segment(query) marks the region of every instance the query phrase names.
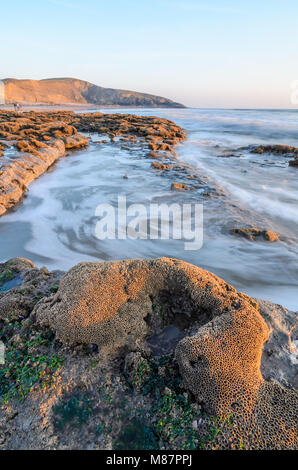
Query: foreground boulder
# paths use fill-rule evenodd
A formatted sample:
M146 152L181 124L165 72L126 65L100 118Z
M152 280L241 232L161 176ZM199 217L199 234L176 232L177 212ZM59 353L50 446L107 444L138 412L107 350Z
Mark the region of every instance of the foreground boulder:
M37 321L53 330L61 341L71 344L81 343L107 346L115 351L122 347L136 349L138 343L157 330L171 324L175 324L182 329L195 325L201 326L228 312L240 312L245 320L244 331L247 323L255 325L256 343L260 351L268 335L267 328L257 309L250 303L250 299L237 291L215 276L194 266L181 261L163 258L156 260L142 260L96 263L82 263L71 269L61 282L57 294L40 302L35 311ZM256 345L253 341L251 347L255 349ZM162 306L162 314L159 310L158 306Z
M151 434L150 449L297 449L297 400L295 367L295 314L268 302L254 300L236 290L214 275L182 261L163 258L155 260L141 260L95 263L82 263L73 268L59 281L62 273L50 273L44 268L39 270L30 261L18 259L0 265L2 287L11 289L0 293L0 338L8 347L8 360L0 389L0 447L8 449L25 448L98 448L107 449L118 448L116 441L139 429ZM17 295L20 309L22 294L26 303L25 313L13 319L8 305ZM72 422L74 412L78 419L85 418L77 430L68 425L61 432L61 419ZM17 275L24 279L21 286L6 285ZM145 449L148 442L143 441L138 448ZM103 432L103 420L110 431ZM173 331L179 333L171 344ZM139 416L147 416L145 422L140 422ZM162 345L165 339L167 344L166 353ZM15 358L20 366L15 367Z

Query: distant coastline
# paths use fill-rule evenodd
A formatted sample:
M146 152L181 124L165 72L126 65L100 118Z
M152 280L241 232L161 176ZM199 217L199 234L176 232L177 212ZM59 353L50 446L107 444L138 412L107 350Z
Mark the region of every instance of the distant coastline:
M63 106L88 105L110 107L121 107L184 108L184 105L163 97L149 94L126 90L106 88L84 81L73 78L63 78L39 80L21 80L8 78L0 81L4 86L4 104L14 104L16 101L22 105L30 105L39 106L49 105L53 106L58 105Z

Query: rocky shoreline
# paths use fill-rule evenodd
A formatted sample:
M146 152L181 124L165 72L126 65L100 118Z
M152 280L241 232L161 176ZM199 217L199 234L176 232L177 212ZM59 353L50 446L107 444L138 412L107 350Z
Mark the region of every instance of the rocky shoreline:
M213 274L181 261L164 258L155 260L140 260L79 264L66 273L38 269L28 260L14 259L0 265L0 338L6 346L6 364L0 371L0 449L7 449L235 449L297 449L297 400L295 366L296 315L279 306L251 298L237 291Z
M203 201L216 195L213 190L207 187L201 176L191 165L178 160L175 147L186 139L186 132L172 121L152 116L148 117L126 114L80 113L69 111L29 111L21 113L0 110L0 217L20 202L28 190L30 183L43 174L60 158L67 155L72 151L85 148L91 143L100 145L109 144L115 144L120 145L121 149L129 151L139 148L148 149L147 158L152 160L151 169L159 173L171 172L174 179L171 185L171 191L194 191L199 190L196 195L198 199ZM240 235L250 241L262 241L271 242L279 240L279 235L264 227L235 227L230 230L231 235ZM261 147L250 147L249 151L257 153L275 152L287 155L297 155L298 148L283 146L263 146ZM97 141L90 138L94 134L99 136ZM296 164L294 159L291 164Z
M176 259L153 259L79 264L66 273L37 268L30 260L14 259L0 265L0 339L6 347L5 365L0 367L0 449L90 449L115 450L145 449L176 450L209 449L297 449L297 379L295 374L297 334L296 314L282 307L242 294L213 274ZM177 160L175 146L187 138L184 130L171 121L159 118L117 114L59 112L35 112L17 113L0 110L0 216L21 200L30 182L42 174L61 157L71 151L91 145L115 144L126 150L145 148L153 172L171 172L174 178L169 187L172 191L193 191L197 201L211 197L204 189L203 181L191 166ZM254 241L278 242L278 235L269 230L252 227L231 228L230 233ZM253 153L276 152L296 156L296 149L250 148Z
M113 142L118 138L127 145L134 145L138 144L147 145L149 150L158 152L158 156L175 154L174 146L185 139L185 132L178 126L169 120L152 117L144 117L118 114L113 115L98 113L76 114L72 112L31 112L17 113L0 110L0 216L20 201L26 191L29 184L45 172L61 157L69 151L79 149L87 146L90 138L79 133L96 133L106 138L98 143ZM6 157L6 149L9 149L9 157Z

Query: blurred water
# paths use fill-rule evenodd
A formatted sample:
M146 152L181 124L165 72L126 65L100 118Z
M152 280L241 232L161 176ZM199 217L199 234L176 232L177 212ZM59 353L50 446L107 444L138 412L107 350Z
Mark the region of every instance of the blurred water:
M294 310L298 310L298 207L297 168L289 167L287 158L280 156L250 154L246 151L236 152L233 150L252 144L284 144L297 146L298 111L165 109L143 110L109 110L104 111L155 115L173 120L188 131L188 140L178 147L179 158L189 163L199 171L203 184L215 192L215 196L204 201L204 246L199 252L185 252L183 241L135 240L98 241L94 232L97 220L94 216L96 206L104 202L115 205L119 194L126 195L128 203L201 202L200 192L190 193L175 193L170 190L173 176L159 174L151 170L151 161L145 158L145 150L139 149L129 152L116 145L91 145L87 151L76 152L58 162L53 171L49 172L30 185L30 192L18 208L0 219L0 261L17 256L27 257L39 265L45 264L51 269L68 269L79 261L158 257L167 256L183 259L213 272L246 293L282 304ZM281 241L273 244L262 242L253 243L230 235L229 228L249 224L273 230L281 234Z

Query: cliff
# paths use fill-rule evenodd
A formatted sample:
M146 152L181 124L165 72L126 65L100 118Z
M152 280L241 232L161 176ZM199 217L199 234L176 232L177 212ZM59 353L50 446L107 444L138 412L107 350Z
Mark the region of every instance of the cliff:
M30 80L4 79L5 91L5 101L7 105L16 102L24 104L44 104L55 105L59 104L80 105L87 104L103 106L165 107L178 108L182 108L185 106L165 98L148 94L131 91L108 88L101 87L85 81L71 78L58 78L56 79L47 79L38 81Z

